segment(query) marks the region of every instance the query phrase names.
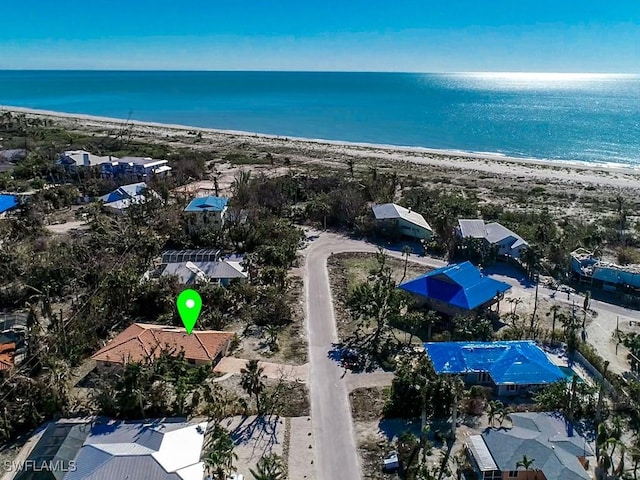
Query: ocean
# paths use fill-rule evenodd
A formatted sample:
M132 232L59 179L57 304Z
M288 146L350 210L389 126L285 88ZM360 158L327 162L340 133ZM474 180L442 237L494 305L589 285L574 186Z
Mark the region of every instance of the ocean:
M0 105L23 107L192 126L253 132L283 136L490 153L516 157L575 161L640 167L640 75L527 74L470 73L450 74L283 72L15 71L0 71Z

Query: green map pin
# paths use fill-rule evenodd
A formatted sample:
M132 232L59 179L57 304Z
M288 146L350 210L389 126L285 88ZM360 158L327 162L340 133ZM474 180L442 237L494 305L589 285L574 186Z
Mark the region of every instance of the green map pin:
M191 334L200 313L202 305L202 300L198 292L188 288L180 293L177 298L177 306L178 312L188 334Z

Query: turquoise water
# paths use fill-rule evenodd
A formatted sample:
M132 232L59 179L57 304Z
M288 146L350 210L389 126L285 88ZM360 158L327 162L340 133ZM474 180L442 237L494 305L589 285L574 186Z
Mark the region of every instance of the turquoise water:
M562 371L566 378L568 382L572 382L573 381L573 377L576 376L578 380L576 380L580 383L583 382L582 378L575 373L571 368L562 366L559 366L559 369Z
M640 76L625 76L466 74L331 73L277 72L139 72L59 71L0 71L0 104L122 118L256 132L279 135L481 152L494 152L510 156L640 165Z

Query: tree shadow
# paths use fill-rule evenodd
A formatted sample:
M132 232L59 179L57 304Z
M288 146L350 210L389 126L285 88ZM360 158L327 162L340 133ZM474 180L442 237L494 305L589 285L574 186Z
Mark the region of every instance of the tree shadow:
M241 422L230 432L231 437L235 445L248 445L253 442L252 456L258 451L259 456L269 453L275 445L279 444L278 433L278 426L281 421L279 416L256 416L248 423L249 417L243 417Z
M499 275L512 278L518 281L525 288L535 288L535 282L528 278L524 272L515 266L505 263L496 263L482 268L484 275Z

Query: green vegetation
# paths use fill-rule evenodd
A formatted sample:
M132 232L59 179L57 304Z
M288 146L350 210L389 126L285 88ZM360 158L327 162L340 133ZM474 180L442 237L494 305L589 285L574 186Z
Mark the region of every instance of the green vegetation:
M256 470L249 469L255 480L284 480L286 477L285 472L285 468L283 460L281 457L275 454L270 454L262 457L258 462Z
M295 163L296 152L283 145L268 152L231 142L224 151L208 150L197 131L188 133L190 145L167 139L138 138L131 124L113 130L93 133L63 129L48 121L5 112L0 115L0 132L5 148L26 148L27 156L8 173L0 174L0 190L32 193L20 209L0 222L0 310L28 312L26 362L0 379L0 443L59 415L107 414L118 418L200 414L214 420L204 460L210 473L221 479L234 468L233 442L218 421L238 412L289 415L296 408L308 408L304 387L294 382L268 382L256 361L249 362L240 376L244 398L213 383L208 369L190 367L179 352L163 352L158 358L130 363L120 371L98 375L90 399L79 398L73 390L73 372L112 335L137 321L180 326L173 303L181 287L175 278L140 281L166 249L204 248L243 254L250 281L223 288L213 284L199 285L204 305L199 324L202 328L227 329L260 336L273 354L298 331L291 274L304 236L299 224L333 229L353 235L384 239L398 232L379 230L371 219L370 204L394 201L423 214L437 235L423 249L437 256L467 258L484 266L496 262L496 253L475 242L458 243L453 232L459 218L481 218L502 223L531 243L521 265L532 280L544 273L565 281L568 270L568 254L578 246L616 255L622 264L639 261L640 231L629 219L638 208L638 199L602 189L572 190L554 181L542 186L479 175L453 176L448 169L350 159L330 166L320 153L308 163ZM499 315L490 313L478 318L448 318L417 307L395 285L413 274L406 249L404 261L388 259L384 254L345 260L343 298L345 322L353 327L342 340L364 360L364 369L380 366L397 371L391 389L378 397L386 416L447 422L459 406L472 415L487 408L491 425L508 419L509 408L477 389L464 392L457 381L437 376L424 355L405 355L414 340L487 340L501 338L565 341L570 351L580 351L613 385L621 397L601 402L602 389L575 382L553 384L534 397L540 409L559 410L571 418L599 422L599 467L605 473L621 475L620 452L639 466L640 382L622 379L608 371L605 362L583 341L588 301L580 314L539 307L527 313L514 298L499 318L508 326L497 335L494 331ZM78 147L100 155L134 155L168 159L173 169L170 179L154 179L149 186L162 197L130 208L119 218L105 214L96 203L78 204L78 199L101 196L119 186L115 181L101 178L96 167L71 174L53 163L57 152ZM228 220L220 231L189 224L182 213L188 199L174 192L175 187L206 178L224 182L216 168L230 164L240 168L232 182ZM407 466L405 478L437 478L455 470L446 457L434 467L419 459L429 448L424 428L419 436L403 435L398 450ZM67 235L51 235L46 228L50 222L86 219L87 230ZM265 456L253 474L257 478L283 478L281 459ZM605 419L609 412L619 412L634 433L634 444L623 449L615 422ZM630 335L622 340L638 358L637 338ZM544 315L553 323L550 330L540 325ZM532 459L523 459L521 468L530 469Z

